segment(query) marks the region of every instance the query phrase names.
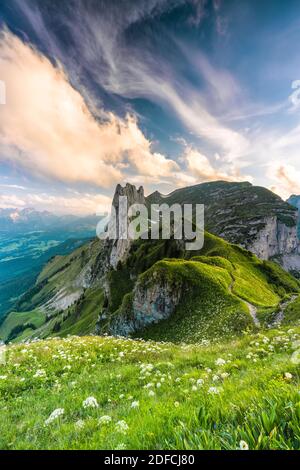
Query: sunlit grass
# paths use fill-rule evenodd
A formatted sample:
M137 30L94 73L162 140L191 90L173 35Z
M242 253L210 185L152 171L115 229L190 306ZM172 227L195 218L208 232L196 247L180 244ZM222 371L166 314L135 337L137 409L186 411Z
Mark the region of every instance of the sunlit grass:
M7 363L0 366L0 448L5 449L210 449L238 449L242 440L252 449L300 449L300 399L298 355L300 327L292 329L271 330L267 332L209 345L175 345L168 343L159 343L108 337L71 337L10 346L7 352Z

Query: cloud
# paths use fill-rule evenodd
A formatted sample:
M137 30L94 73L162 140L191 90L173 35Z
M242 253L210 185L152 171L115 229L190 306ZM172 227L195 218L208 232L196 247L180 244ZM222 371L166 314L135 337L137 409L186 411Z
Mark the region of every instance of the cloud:
M300 80L294 80L292 83L292 89L294 90L290 96L289 95L289 100L292 106L291 107L291 111L294 111L299 109L300 107Z
M0 209L15 208L20 209L27 207L33 207L38 210L48 210L60 214L74 214L78 215L95 214L103 214L109 211L111 206L111 198L101 194L79 193L75 193L71 195L52 195L44 193L28 193L21 197L11 194L0 194Z
M241 175L238 169L234 168L229 171L223 171L219 169L215 169L211 164L208 158L202 153L195 149L191 147L187 147L183 156L190 171L192 175L196 176L198 181L203 182L220 180L227 181L243 181L251 179L249 176L241 176Z
M26 206L26 202L22 199L14 195L12 195L0 194L0 209L20 208L24 208Z
M7 189L13 189L22 190L26 190L29 189L25 187L20 185L12 184L0 184L0 187Z
M194 26L198 27L202 21L207 15L206 7L208 2L206 1L208 0L189 0L189 2L193 7L194 11L192 15L190 15L188 19L188 23L192 26Z
M152 152L151 143L138 127L137 118L128 114L123 120L110 112L101 111L104 118L101 122L96 120L89 110L81 94L72 87L65 72L59 63L55 66L44 56L31 46L25 43L8 31L2 31L0 37L0 75L7 84L7 104L2 109L0 117L0 141L2 158L26 169L36 175L49 177L66 182L86 182L105 187L109 187L123 178L123 169L129 161L131 170L156 176L160 173L164 176L171 176L173 170L177 168L177 164L158 153Z
M277 163L270 168L270 177L276 182L270 188L271 190L280 195L283 199L287 199L290 195L294 194L299 195L300 193L300 172L293 166L289 164Z
M93 1L86 6L85 2L79 0L69 2L65 9L60 9L57 21L64 26L64 30L69 38L70 50L65 51L63 47L59 47L59 39L54 33L50 35L47 19L47 13L35 9L33 14L26 2L21 1L17 3L42 41L47 37L48 49L65 64L69 72L76 80L86 74L96 83L108 93L129 99L146 98L171 111L181 122L187 130L218 149L221 157L228 161L241 157L245 152L249 144L246 137L238 131L227 126L216 117L205 100L205 94L187 80L170 57L164 51L155 49L158 37L153 37L153 41L149 41L149 37L142 36L138 42L130 40L130 32L139 26L143 20L158 17L164 11L169 11L176 6L188 3L181 0L157 0L133 2L123 2L121 10L119 3L111 2L106 9L100 8L96 9ZM203 60L199 64L199 79L207 81L209 86L214 89L208 97L211 97L217 86L219 101L224 107L235 91L236 84L227 72L215 69ZM177 42L169 36L160 38L160 44L165 44L182 54ZM205 1L197 0L189 0L200 18L204 11ZM184 60L189 60L192 52L190 50L183 56ZM165 34L164 30L160 30L160 35ZM80 55L80 64L76 60ZM58 12L52 11L53 16Z

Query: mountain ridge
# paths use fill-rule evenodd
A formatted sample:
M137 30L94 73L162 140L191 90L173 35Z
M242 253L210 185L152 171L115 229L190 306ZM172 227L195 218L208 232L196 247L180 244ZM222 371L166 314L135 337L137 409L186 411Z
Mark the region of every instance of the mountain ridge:
M127 241L123 247L123 240L95 240L64 257L57 257L47 264L38 278L36 285L17 302L17 312L12 312L2 325L6 332L6 340L21 328L20 334L16 339L57 335L92 333L139 334L146 328L143 334L148 335L150 330L156 335L154 329L166 324L165 331L170 330L175 339L178 324L187 320L185 308L189 304L190 317L196 324L192 337L185 337L190 341L204 337L203 325L210 324L207 316L209 312L216 319L211 323L212 335L221 333L216 321L231 333L240 333L245 328L254 329L257 325L253 313L258 311L262 322L267 322L266 318L272 319L283 300L298 292L299 283L278 265L265 260L260 260L252 253L215 235L206 233L204 249L199 252L185 252L183 240L143 240ZM296 210L264 188L257 189L250 184L217 182L205 184L206 200L211 200L213 192L225 196L215 201L227 204L228 198L237 197L236 191L250 191L251 195L241 201L247 204L250 198L253 203L245 221L252 220L256 207L269 211L271 203L276 216L290 215L293 223ZM123 188L118 185L113 203L117 209L117 195L130 195L130 204L143 201L149 204L153 196L144 199L144 192L128 184ZM203 191L203 184L170 193L184 201L181 191L190 192L189 201L202 203L198 193ZM209 298L203 303L206 294L201 290L202 282L208 286ZM23 327L14 320L20 311ZM191 305L186 301L186 291L190 291ZM36 317L44 317L44 324L36 323ZM10 332L7 326L13 323L15 330ZM263 207L259 196L268 200ZM128 328L128 319L136 325ZM208 206L208 215L213 211ZM222 309L224 316L219 318Z

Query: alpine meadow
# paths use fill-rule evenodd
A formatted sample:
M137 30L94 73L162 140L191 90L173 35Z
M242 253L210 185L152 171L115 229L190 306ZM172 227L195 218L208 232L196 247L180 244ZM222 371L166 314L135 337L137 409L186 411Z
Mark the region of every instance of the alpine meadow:
M141 465L147 458L160 459L155 463L188 466L196 464L197 451L241 451L300 450L300 120L300 58L294 46L300 39L300 6L298 1L218 0L1 0L0 11L0 451L41 450L102 451L105 464Z

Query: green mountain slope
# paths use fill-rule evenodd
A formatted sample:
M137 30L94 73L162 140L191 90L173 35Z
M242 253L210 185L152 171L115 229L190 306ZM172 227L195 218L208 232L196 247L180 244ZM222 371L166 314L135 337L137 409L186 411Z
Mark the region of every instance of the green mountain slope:
M51 334L61 335L72 334L87 334L94 331L97 319L102 307L103 299L103 288L101 280L103 273L103 245L98 239L79 248L67 256L58 256L52 259L41 272L34 287L21 297L16 305L17 311L11 313L3 319L0 328L0 339L5 341L9 340L13 329L20 328L18 339L24 339L30 337L45 337ZM11 339L16 339L14 333ZM24 325L31 326L24 329Z
M251 252L224 240L233 238L238 242L255 239L261 227L263 235L257 238L257 248L263 245L262 251L277 244L283 253L288 246L292 251L297 249L297 240L295 224L296 216L295 209L268 190L245 183L214 182L178 190L165 197L156 192L148 197L148 203L158 202L177 203L205 203L207 228L215 232L221 232L225 239L206 232L204 247L198 252L185 250L184 240L138 240L127 245L125 256L118 257L119 242L95 240L75 250L71 255L56 257L48 263L40 274L34 287L21 297L14 310L0 325L0 339L5 341L54 336L65 336L69 334L109 333L121 335L134 335L161 340L197 342L213 338L240 334L244 331L276 324L283 321L285 309L295 302L299 292L299 282L278 265L258 258ZM119 185L115 191L130 195L133 203L136 194L145 197L128 183L124 189ZM111 257L113 252L116 261L112 268ZM295 308L290 318L298 317ZM292 259L300 257L293 252Z
M172 240L145 241L140 239L133 243L126 263L119 263L117 270L105 269L108 247L100 241L95 241L80 248L68 256L54 258L44 269L38 279L36 286L22 297L18 305L20 311L11 313L0 326L0 337L7 342L36 337L43 338L53 335L64 336L70 334L109 333L125 335L136 335L160 340L193 342L240 333L247 329L253 330L266 320L274 318L281 303L292 295L299 292L299 282L278 265L268 261L261 261L251 253L206 232L204 246L201 252L185 251L183 242Z
M204 183L190 187L179 189L168 195L163 195L158 192L152 193L147 199L150 204L154 203L159 204L166 203L170 205L175 204L205 204L205 226L207 231L220 236L231 242L247 246L253 242L254 235L264 227L266 217L277 217L278 221L284 224L288 227L292 227L296 226L297 220L297 210L274 193L263 187L253 186L247 182L239 183L220 181L215 182Z
M158 340L195 342L214 337L226 336L258 327L258 312L262 321L265 312L276 311L282 300L299 291L299 282L277 265L268 261L262 261L246 250L231 244L213 235L206 233L204 248L195 256L195 252L186 252L173 241L146 242L140 240L133 245L126 265L110 274L110 292L114 292L122 284L122 289L118 291L118 297L109 302L99 323L99 331L123 335L134 334L139 336ZM133 288L133 282L124 282L128 277L129 272L140 272ZM165 259L166 253L176 253L177 249L177 259Z

